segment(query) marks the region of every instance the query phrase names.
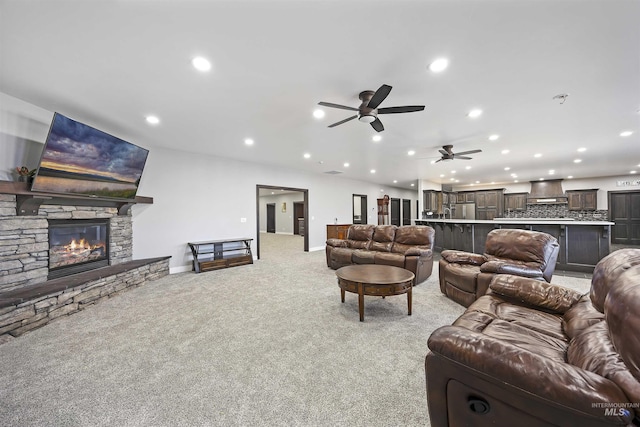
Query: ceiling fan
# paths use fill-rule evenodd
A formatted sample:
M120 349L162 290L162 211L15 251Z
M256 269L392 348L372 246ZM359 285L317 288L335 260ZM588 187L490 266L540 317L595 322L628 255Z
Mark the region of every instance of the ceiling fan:
M455 153L452 151L453 145L444 145L442 149L438 150L443 156L438 160L436 162L452 160L456 159L460 159L469 160L473 158L465 156L467 155L481 152L483 151L479 149Z
M358 114L330 125L328 127L334 127L340 125L356 118L363 122L370 123L373 128L378 132L384 131L384 126L377 116L379 114L389 114L415 112L424 110L425 106L404 106L377 108L389 94L392 88L391 86L384 84L376 91L367 90L359 93L359 98L363 103L357 108L332 103L324 102L319 102L319 105L336 108L354 111L358 111Z

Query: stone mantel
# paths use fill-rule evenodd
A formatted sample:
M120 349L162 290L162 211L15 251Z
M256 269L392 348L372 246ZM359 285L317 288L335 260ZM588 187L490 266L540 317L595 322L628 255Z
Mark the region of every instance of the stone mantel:
M0 181L0 194L10 194L16 196L16 215L20 216L29 215L37 215L40 205L63 205L82 206L105 207L113 207L117 209L119 215L127 215L131 207L135 204L153 204L153 197L137 196L134 200L109 198L91 197L76 195L38 192L34 192L29 189L28 183L24 182Z

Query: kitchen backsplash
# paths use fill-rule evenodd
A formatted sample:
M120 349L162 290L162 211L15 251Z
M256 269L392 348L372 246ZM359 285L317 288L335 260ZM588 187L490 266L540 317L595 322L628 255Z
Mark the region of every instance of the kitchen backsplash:
M505 218L571 218L576 220L589 221L608 221L608 210L584 211L579 211L569 210L567 205L555 205L551 204L547 205L531 205L527 205L527 209L524 211L510 211L505 210L504 215Z

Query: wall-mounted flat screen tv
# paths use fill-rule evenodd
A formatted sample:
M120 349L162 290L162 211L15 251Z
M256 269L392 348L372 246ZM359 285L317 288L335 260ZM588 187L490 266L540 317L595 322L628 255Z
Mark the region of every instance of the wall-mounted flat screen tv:
M55 112L31 189L36 192L47 192L80 195L91 197L127 199L134 199L148 154L148 150L71 119Z

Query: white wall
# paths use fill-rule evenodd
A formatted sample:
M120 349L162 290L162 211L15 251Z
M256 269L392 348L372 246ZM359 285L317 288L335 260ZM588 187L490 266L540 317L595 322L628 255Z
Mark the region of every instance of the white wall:
M145 147L151 149L139 188L138 195L153 197L155 203L148 205L137 204L132 208L134 241L133 258L137 259L171 255L170 267L172 273L190 270L188 241L244 237L257 238L256 185L278 186L305 189L309 190L309 250L323 250L326 238L326 224L352 222L352 193L368 195L369 224L377 224L376 199L387 193L392 198L411 199L413 211L418 196L416 191L387 187L382 188L376 184L329 175L288 170L257 164L163 148ZM13 180L11 172L16 166L27 164L31 169L37 165L53 114L47 111L0 93L2 103L0 110L0 145L2 149L0 160L0 179ZM287 215L293 215L293 205L287 204ZM23 145L35 144L31 149Z

